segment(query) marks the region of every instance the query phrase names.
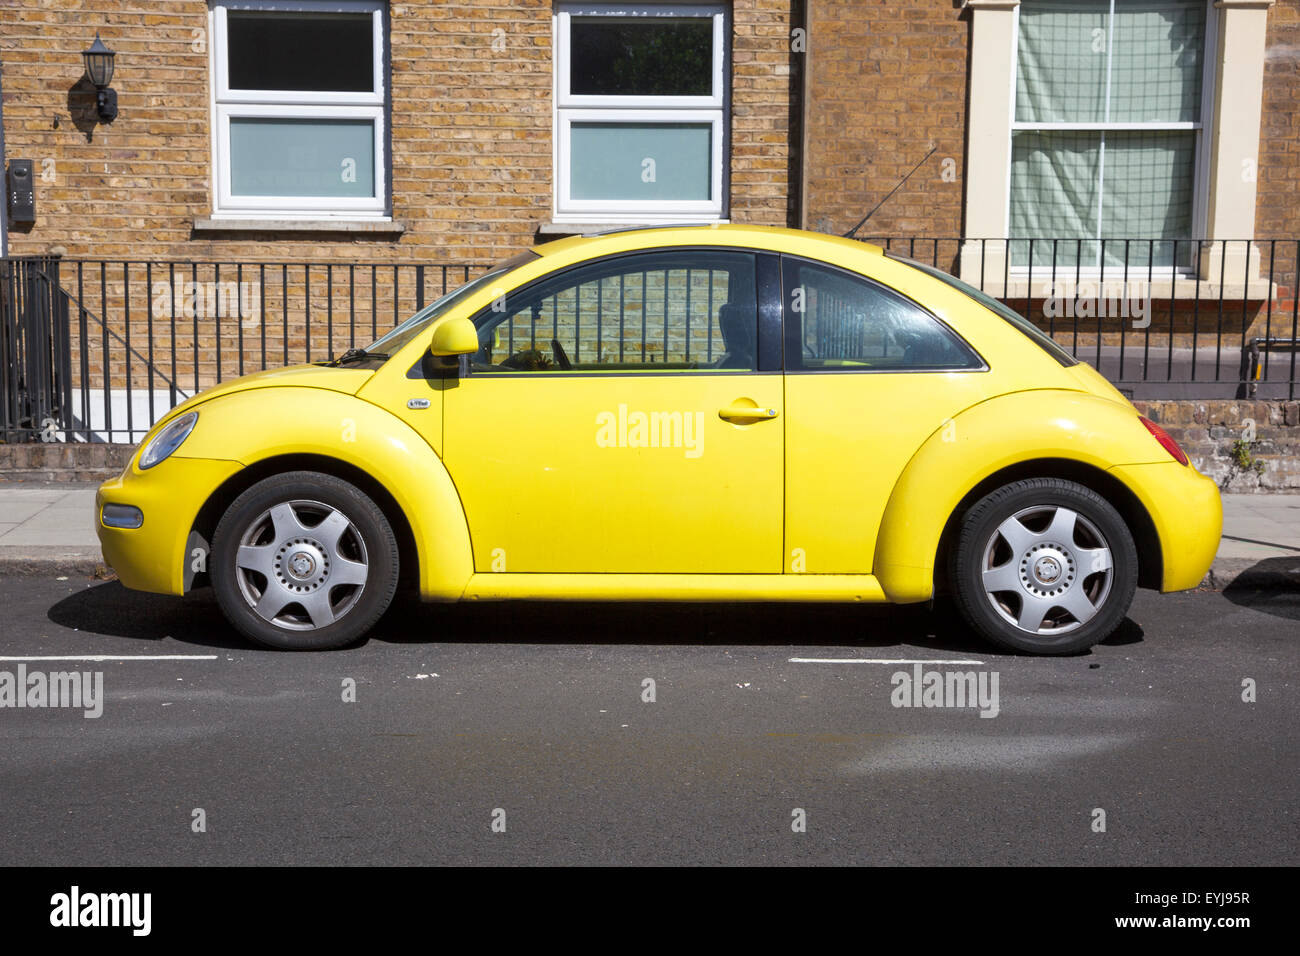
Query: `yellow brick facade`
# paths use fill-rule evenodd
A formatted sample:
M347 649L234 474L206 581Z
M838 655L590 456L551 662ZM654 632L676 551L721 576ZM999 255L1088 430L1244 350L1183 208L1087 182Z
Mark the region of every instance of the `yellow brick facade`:
M10 228L10 254L149 260L486 263L536 242L537 228L553 219L553 8L550 0L415 0L390 3L392 216L407 227L401 236L335 233L206 233L193 226L213 212L208 17L205 0L0 0L0 75L3 81L6 159L25 158L35 162L37 220ZM791 1L736 0L732 3L729 216L734 221L786 225L792 214L789 163ZM118 93L120 114L112 124L93 123L93 91L82 81L82 53L98 30L117 55L113 87Z

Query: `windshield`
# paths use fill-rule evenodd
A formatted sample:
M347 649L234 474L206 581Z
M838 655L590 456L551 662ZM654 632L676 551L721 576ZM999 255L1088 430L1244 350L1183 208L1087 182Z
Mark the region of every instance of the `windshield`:
M1033 340L1063 366L1068 367L1078 364L1078 360L1062 348L1044 332L1026 318L991 296L931 265L888 252L888 257L908 264L960 291L995 313Z
M447 293L397 326L365 349L366 353L377 353L386 357L394 354L407 344L432 322L444 314L461 301L482 287L521 266L538 258L538 253L530 250L521 253L495 266L486 273Z

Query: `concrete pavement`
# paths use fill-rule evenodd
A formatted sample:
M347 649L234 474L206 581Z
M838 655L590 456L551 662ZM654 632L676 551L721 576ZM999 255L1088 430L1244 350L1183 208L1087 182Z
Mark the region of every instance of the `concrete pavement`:
M0 482L0 570L9 573L94 573L103 563L94 528L93 506L94 484L50 482ZM1300 495L1228 494L1223 496L1225 515L1223 538L1207 586L1223 587L1248 571L1253 582L1265 587L1287 585L1300 589Z

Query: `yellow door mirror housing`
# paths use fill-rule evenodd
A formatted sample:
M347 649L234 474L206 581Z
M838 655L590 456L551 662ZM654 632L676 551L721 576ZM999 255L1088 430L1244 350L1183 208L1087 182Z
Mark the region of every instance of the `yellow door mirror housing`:
M479 348L477 329L469 318L464 317L447 320L437 325L433 332L428 352L437 357L445 357L476 353Z

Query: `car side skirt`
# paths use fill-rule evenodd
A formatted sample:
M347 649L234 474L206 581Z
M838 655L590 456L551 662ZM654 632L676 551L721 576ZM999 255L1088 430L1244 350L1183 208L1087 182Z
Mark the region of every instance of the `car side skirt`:
M888 599L873 575L728 574L610 574L476 573L470 579L461 600L652 601L678 602L707 601L808 601L883 603Z

